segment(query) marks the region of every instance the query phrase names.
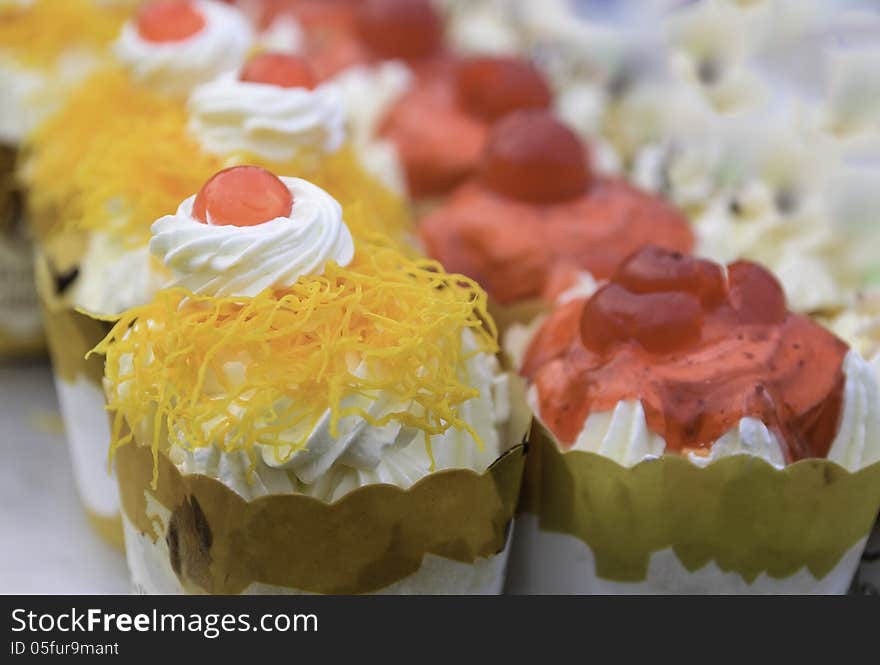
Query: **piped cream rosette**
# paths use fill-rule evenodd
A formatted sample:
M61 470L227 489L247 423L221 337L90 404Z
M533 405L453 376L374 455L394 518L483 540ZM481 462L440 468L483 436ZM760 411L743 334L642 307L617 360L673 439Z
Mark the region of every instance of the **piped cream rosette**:
M530 377L529 400L537 417L532 434L508 589L519 593L846 593L880 504L880 395L874 370L860 355L804 317L785 312L781 288L763 269L743 261L729 265L721 283L708 277L710 263L667 257L652 265L645 250L625 264L615 278L592 297L560 306L539 332L525 360L524 372ZM690 287L704 299L692 318L683 313L691 307L682 296ZM665 314L651 308L680 301ZM699 321L700 338L685 320ZM675 338L666 337L670 325L678 329ZM599 365L589 359L598 353L604 359Z
M291 161L305 153L320 154L337 152L345 140L345 106L339 89L332 83L319 85L312 89L304 87L285 87L261 82L243 81L236 73L223 74L220 78L195 89L189 100L190 130L207 152L219 155L242 153L258 155L270 161L281 163Z
M256 167L237 167L218 173L200 192L153 226L152 250L178 277L174 287L158 294L151 304L125 313L97 350L106 354L106 389L115 420L113 449L118 471L128 560L136 589L142 592L279 593L499 593L503 582L509 526L519 489L524 426L511 417L512 382L498 367L484 295L469 279L444 273L435 262L408 259L393 247L354 239L343 219L343 209L327 192L300 178L278 178Z
M193 0L185 4L190 5L194 29L189 31L179 27L181 38L159 37L145 34L143 20L127 22L114 46L114 54L138 83L170 96L185 98L195 86L212 80L222 73L235 70L244 59L253 41L252 29L244 14L237 9L226 4L209 0ZM157 23L162 19L169 21L176 19L176 14L157 18ZM174 29L183 25L184 21L178 21Z

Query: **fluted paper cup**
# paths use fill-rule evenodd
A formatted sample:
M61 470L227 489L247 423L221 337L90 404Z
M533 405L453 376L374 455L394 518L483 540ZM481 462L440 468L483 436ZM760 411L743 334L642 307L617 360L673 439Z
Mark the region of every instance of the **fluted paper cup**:
M407 489L387 484L365 484L331 503L304 494L276 493L247 500L219 479L208 475L183 473L161 449L155 462L152 449L136 438L116 451L127 558L135 590L140 593L283 594L499 594L503 588L514 516L522 479L529 415L519 408L507 426L505 452L483 473L458 467L429 474Z
M826 459L806 459L779 469L754 456L728 456L701 468L678 456L667 455L627 467L592 452L574 450L562 452L551 434L537 421L532 433L508 588L512 593L758 593L843 594L848 590L880 505L880 462L853 473Z

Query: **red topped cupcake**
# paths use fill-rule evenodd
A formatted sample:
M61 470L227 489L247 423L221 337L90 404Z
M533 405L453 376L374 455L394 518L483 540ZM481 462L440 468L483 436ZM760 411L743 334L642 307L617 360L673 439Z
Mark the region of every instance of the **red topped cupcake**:
M694 240L687 220L677 209L656 196L641 191L621 179L602 176L591 171L587 147L548 111L528 110L511 113L491 129L478 176L457 189L443 206L424 218L420 233L428 254L450 269L475 278L498 304L507 305L538 299L552 300L575 282L579 274L587 273L596 280L607 280L626 257L649 243L681 252L690 252Z
M537 419L532 433L510 588L517 593L845 593L880 503L880 394L872 366L819 324L789 310L780 284L765 268L744 260L724 266L650 245L631 255L591 297L572 300L557 307L532 340L521 371L528 380L528 400Z

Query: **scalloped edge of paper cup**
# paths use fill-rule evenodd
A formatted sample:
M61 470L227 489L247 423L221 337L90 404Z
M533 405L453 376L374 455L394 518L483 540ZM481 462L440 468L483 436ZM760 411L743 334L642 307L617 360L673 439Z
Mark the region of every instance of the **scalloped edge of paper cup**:
M447 470L428 475L407 490L389 485L368 485L357 489L331 504L300 494L265 495L249 502L221 482L205 475L183 475L162 452L158 453L158 486L152 490L153 456L150 449L133 443L120 448L116 454L125 528L127 554L137 588L142 591L226 594L260 591L341 594L392 592L404 586L412 592L441 593L500 593L507 547L524 465L524 445L518 444L505 453L482 475L466 469Z
M509 588L514 591L551 592L566 583L548 581L546 570L555 569L555 579L568 577L568 589L578 592L622 592L627 588L642 593L734 592L845 593L880 505L880 462L853 473L826 459L805 459L780 470L752 456L731 456L699 468L680 456L667 455L626 468L596 453L560 450L551 434L536 419L531 434L520 511L532 515L532 532L525 523L515 544ZM569 536L565 544L543 542Z

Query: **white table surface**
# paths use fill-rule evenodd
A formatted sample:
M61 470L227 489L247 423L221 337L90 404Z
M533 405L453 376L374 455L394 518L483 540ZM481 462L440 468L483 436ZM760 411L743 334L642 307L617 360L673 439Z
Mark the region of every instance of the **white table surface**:
M0 364L0 446L3 452L0 475L0 594L116 594L130 591L124 556L98 539L91 530L76 494L63 435L60 429L60 417L48 360L28 363Z

